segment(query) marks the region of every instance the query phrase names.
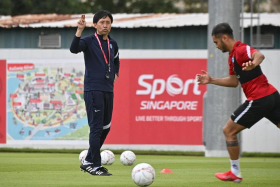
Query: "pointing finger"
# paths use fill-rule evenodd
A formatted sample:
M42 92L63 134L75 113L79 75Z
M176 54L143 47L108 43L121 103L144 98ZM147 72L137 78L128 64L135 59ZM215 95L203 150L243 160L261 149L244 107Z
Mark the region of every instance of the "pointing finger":
M204 74L208 74L205 70L201 70Z

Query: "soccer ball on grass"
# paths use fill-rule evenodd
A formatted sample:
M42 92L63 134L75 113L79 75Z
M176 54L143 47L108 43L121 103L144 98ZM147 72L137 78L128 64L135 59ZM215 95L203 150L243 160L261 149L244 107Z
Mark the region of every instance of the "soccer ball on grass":
M113 152L109 150L105 150L101 152L101 163L104 165L112 165L115 160L115 156Z
M136 159L136 155L131 151L125 151L121 154L120 159L121 163L126 166L128 166L133 165Z
M83 150L79 155L79 160L82 164L87 155L88 151L89 150Z
M150 165L146 163L140 163L135 166L132 171L132 179L136 185L137 184L139 186L148 186L153 183L153 182L155 178L155 172L154 168Z

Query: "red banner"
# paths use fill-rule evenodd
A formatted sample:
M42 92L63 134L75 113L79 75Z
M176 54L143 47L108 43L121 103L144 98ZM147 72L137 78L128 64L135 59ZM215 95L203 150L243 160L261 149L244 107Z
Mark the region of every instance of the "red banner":
M6 61L4 60L0 60L0 143L6 143Z
M62 102L61 101L51 100L50 103L55 104L63 105L62 104Z
M21 106L21 102L13 102L13 106Z
M16 98L17 96L17 94L10 94L10 98Z
M24 78L24 75L20 74L17 74L17 78Z
M201 69L207 70L207 59L126 59L121 61L121 65L120 78L115 82L114 106L113 119L110 133L105 144L165 144L188 145L202 145L202 126L203 96L206 90L206 86L199 86L195 79L196 74L201 72Z
M45 73L35 73L35 77L36 76L44 77L45 75Z
M32 103L40 103L42 101L39 99L29 99L29 102Z
M80 94L85 92L82 90L76 90L75 93Z

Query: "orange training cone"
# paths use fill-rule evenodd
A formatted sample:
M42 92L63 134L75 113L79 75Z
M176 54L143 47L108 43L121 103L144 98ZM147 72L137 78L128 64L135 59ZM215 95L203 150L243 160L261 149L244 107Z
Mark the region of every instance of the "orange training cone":
M160 171L162 172L159 173L173 173L170 169L166 168Z

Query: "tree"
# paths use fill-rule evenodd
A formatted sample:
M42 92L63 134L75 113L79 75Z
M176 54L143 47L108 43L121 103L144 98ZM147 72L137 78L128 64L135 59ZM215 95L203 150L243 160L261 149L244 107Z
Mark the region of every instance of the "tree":
M131 5L128 7L130 8L132 13L177 13L180 11L176 8L174 3L178 1L174 0L133 0L135 1L131 1Z
M178 12L178 9L175 8L174 3L178 0L85 0L85 2L84 3L91 7L91 12L96 12L103 9L107 10L113 13L155 13L174 12Z
M11 15L11 12L12 8L11 1L9 0L4 1L6 0L2 1L0 1L0 15Z
M185 13L207 13L208 11L208 0L178 0L177 3L177 8L178 8L180 12Z
M173 2L179 1L177 0L5 0L0 2L0 15L13 15L11 16L26 14L44 14L48 13L67 14L93 13L104 9L109 11L113 13L155 13L174 12L178 12L178 9L176 9Z
M32 0L7 0L11 2L12 7L11 11L11 15L28 14L30 13L30 10L32 10L33 6L32 7L33 3Z
M180 13L208 13L208 0L0 0L0 15L13 15L11 16L26 14L45 14L49 13L66 14L94 13L100 10L107 10L113 13ZM258 2L260 5L260 12L280 12L280 0L252 0L253 4L254 12L257 12L257 8ZM251 0L244 0L244 12L250 12L250 4ZM264 7L270 7L268 9Z

